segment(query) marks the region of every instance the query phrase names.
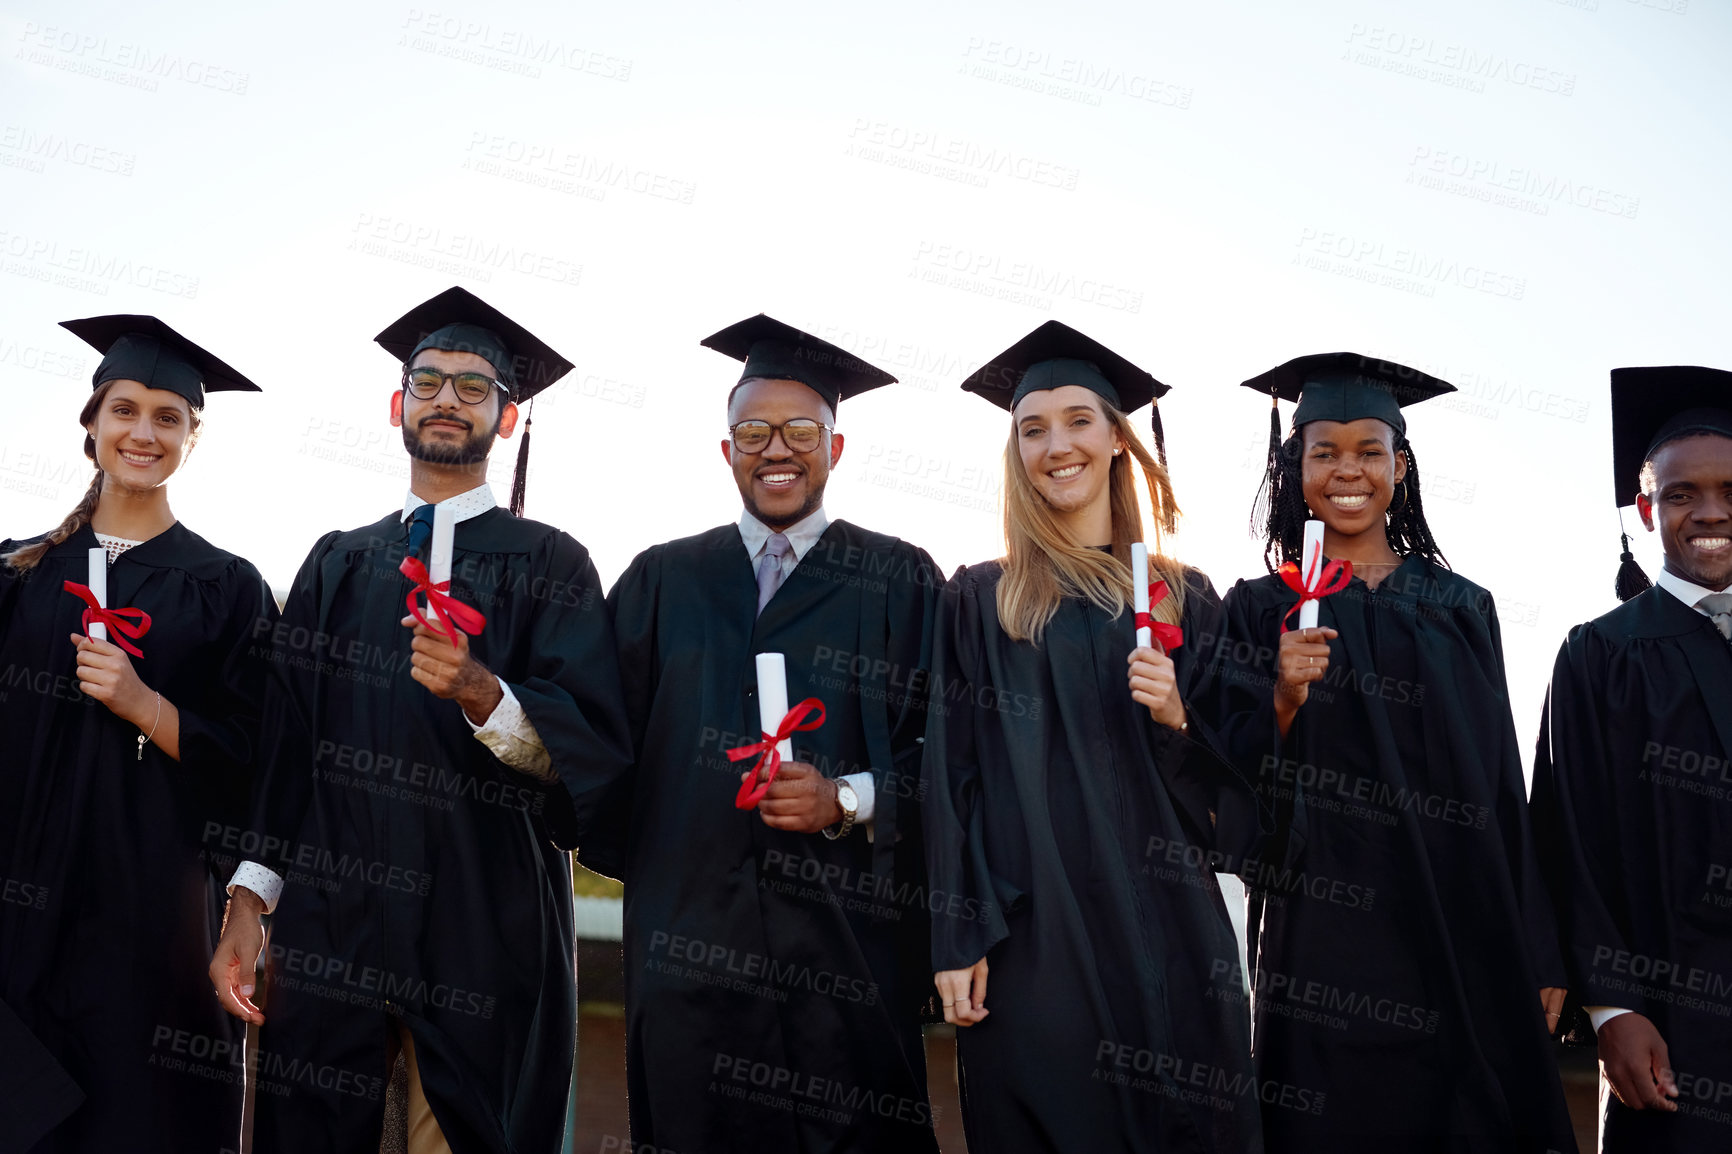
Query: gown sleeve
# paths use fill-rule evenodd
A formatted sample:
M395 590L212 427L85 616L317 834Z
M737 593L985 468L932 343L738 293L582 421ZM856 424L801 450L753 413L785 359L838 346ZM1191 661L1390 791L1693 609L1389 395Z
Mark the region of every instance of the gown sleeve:
M221 583L223 622L209 648L210 663L199 676L202 693L176 697L180 729L180 763L211 807L210 818L235 825L244 821L260 750L259 733L269 667L261 653L279 618L268 584L253 566L237 559Z
M1616 951L1629 948L1611 897L1597 885L1594 862L1618 861L1617 801L1600 703L1604 700L1589 657L1592 642L1590 626L1579 626L1565 642L1557 657L1543 712L1534 766L1531 817L1537 854L1553 899L1571 999L1583 1005L1633 1006L1630 992L1604 988L1595 978L1611 971L1592 965L1593 944Z
M977 912L977 917L935 916L932 920L932 967L936 971L970 968L1009 935L1005 911L1020 895L1009 883L997 884L989 866L985 832L986 801L980 767L982 729L992 721L990 712L975 708L983 688L990 694L991 687L982 653L979 598L983 589L964 568L953 577L939 597L923 765L927 788L923 816L930 893L943 893L949 901L961 900L963 909Z
M605 598L615 650L628 759L634 764L614 779L579 844L576 856L585 869L624 881L629 848L630 820L636 773L635 760L643 745L659 672L656 635L659 606L661 548L657 546L638 555Z
M585 549L567 533L552 533L548 554L540 561L539 570L555 578L565 595L539 599L531 619L527 669L521 680L508 683L540 736L567 795L568 806L552 805L545 815L545 833L557 848L572 848L592 822L608 790L629 765L628 736L613 637L596 567Z

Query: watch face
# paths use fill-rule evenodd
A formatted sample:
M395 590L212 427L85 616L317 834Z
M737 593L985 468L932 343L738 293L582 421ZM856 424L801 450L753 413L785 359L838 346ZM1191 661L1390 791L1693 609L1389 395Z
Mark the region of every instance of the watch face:
M838 802L845 813L852 815L857 811L858 800L852 786L845 782L838 785Z

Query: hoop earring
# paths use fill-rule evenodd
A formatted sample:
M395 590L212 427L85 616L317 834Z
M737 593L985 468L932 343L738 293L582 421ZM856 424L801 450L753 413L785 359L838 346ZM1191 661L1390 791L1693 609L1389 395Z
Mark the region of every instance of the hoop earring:
M1399 492L1399 500L1391 506L1391 512L1397 511L1405 506L1407 499L1407 492L1405 480L1397 483L1396 488Z

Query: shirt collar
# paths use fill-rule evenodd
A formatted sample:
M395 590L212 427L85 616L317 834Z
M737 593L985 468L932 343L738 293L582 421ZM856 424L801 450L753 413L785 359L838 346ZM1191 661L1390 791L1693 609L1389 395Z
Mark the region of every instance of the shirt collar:
M450 507L455 513L455 523L460 523L480 515L496 507L497 503L490 485L485 481L475 488L442 501L436 506ZM429 503L410 491L407 496L401 516L401 521L407 521L416 509Z
M798 562L821 537L830 523L824 510L821 506L802 520L782 531L789 541ZM748 511L743 510L739 524L739 531L749 556L755 561L761 556L773 531Z
M1732 585L1725 590L1715 590L1695 584L1673 573L1668 569L1662 568L1655 582L1658 586L1679 599L1687 606L1705 613L1697 604L1702 598L1719 592L1732 592Z

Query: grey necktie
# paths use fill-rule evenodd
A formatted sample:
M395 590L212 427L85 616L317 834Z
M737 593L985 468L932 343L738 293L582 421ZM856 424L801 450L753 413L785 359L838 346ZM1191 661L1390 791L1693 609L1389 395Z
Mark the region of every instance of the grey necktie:
M757 571L758 599L758 611L760 615L783 581L782 560L792 548L786 534L777 532L771 534L767 541L765 554L760 560Z
M1697 603L1697 607L1707 613L1722 636L1732 642L1732 593L1718 593L1703 597Z

